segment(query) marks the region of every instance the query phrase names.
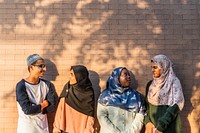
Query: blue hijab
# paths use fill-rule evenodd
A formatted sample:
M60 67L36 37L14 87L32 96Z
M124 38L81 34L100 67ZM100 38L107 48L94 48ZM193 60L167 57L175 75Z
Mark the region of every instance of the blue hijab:
M141 96L137 91L132 89L131 87L123 88L125 87L121 86L119 79L120 78L121 72L123 69L127 69L124 67L119 67L115 69L114 69L109 77L107 81L106 88L101 94L98 101L101 104L105 106L112 106L119 107L126 110L131 111L138 112L144 114L145 112L145 105L143 100Z

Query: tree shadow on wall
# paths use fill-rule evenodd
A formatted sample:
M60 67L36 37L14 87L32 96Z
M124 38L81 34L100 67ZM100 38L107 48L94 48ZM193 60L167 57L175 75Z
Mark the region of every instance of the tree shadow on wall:
M149 1L111 0L103 1L93 0L89 2L81 1L65 1L63 0L49 3L44 0L33 0L27 1L21 0L15 1L5 1L5 0L0 3L1 7L5 7L9 12L2 8L0 8L0 12L6 13L0 16L6 21L0 21L1 28L1 32L6 34L15 32L15 30L20 29L25 33L23 30L24 25L29 28L38 29L43 29L45 35L41 37L41 34L33 35L35 38L40 37L40 39L48 40L43 49L45 55L49 55L53 60L62 55L65 50L68 50L68 44L72 40L82 40L81 47L76 49L79 54L76 58L76 64L91 64L94 68L100 64L104 64L105 68L102 72L100 76L104 76L109 73L110 69L114 68L119 64L124 64L124 66L131 66L129 70L136 70L135 74L138 79L142 79L147 81L150 77L150 72L145 72L141 70L146 70L146 65L144 61L149 58L148 55L154 55L159 53L176 55L178 65L178 75L182 75L179 71L182 65L181 63L190 58L181 57L180 55L184 55L185 57L189 57L187 50L188 43L194 46L192 41L183 42L182 33L188 33L188 38L193 31L188 29L184 30L182 25L185 23L190 25L190 21L183 21L184 9L181 7L184 6L183 1L163 1L153 0ZM179 47L168 48L164 44L178 44L183 46L186 50L180 50ZM183 120L186 126L184 131L189 132L190 128L186 116L184 116ZM187 103L190 107L192 105L188 101L192 95L191 91L187 91ZM189 6L193 4L198 5L197 1L186 1ZM81 29L75 29L74 27L82 28L85 33L75 32ZM188 108L184 110L184 114L188 114L190 111ZM183 74L182 79L187 79L187 76ZM144 86L145 83L138 83L139 86ZM186 85L190 90L192 89L192 86ZM191 22L195 24L196 19ZM23 37L27 35L22 33ZM8 10L13 8L16 10ZM39 23L35 23L37 19ZM77 36L76 33L81 36L82 37ZM152 49L151 44L154 44ZM86 33L88 36L84 36Z
M44 0L18 0L14 1L10 0L4 0L0 2L0 6L5 8L0 8L0 13L2 13L0 16L0 30L1 34L0 39L4 39L5 38L10 39L14 39L18 40L23 39L27 40L31 39L38 40L47 40L47 42L43 49L45 50L44 55L46 55L50 58L55 59L56 56L60 56L64 53L61 52L67 49L62 42L70 39L74 39L71 29L67 25L73 25L72 15L73 17L77 11L75 9L79 1L67 1L63 0L52 2ZM24 45L24 41L21 41L22 44L18 43L15 45ZM16 36L15 35L16 30L18 32Z
M148 6L140 8L134 4L132 4L127 1L117 1L112 0L99 4L101 2L94 1L84 6L81 11L82 17L87 18L93 22L98 19L103 20L101 26L95 30L95 26L91 26L93 30L88 38L84 39L83 45L79 50L80 56L77 56L77 63L96 65L93 67L97 69L101 63L105 68L100 76L109 74L110 68L114 68L120 64L124 64L126 66L131 66L129 70L136 70L136 76L147 81L151 78L150 70L146 72L141 70L146 70L147 64L142 63L147 59L150 60L149 55L164 54L168 56L174 55L172 59L176 61L173 63L177 65L177 74L180 78L187 90L184 90L184 94L187 94L185 109L181 113L183 125L183 133L191 132L191 128L188 121L187 116L190 112L192 107L189 101L192 95L191 90L193 86L188 85L187 74L184 74L188 65L187 60L191 60L188 50L188 42L196 48L200 47L196 41L194 46L192 43L193 41L184 40L183 34L188 33L187 37L189 38L193 31L188 29L183 29L183 24L187 23L190 24L188 21L184 21L183 16L182 8L187 6L180 1L149 1L149 3L144 1ZM89 16L87 12L93 12L97 18L90 19L91 13ZM196 3L194 2L188 2L188 7ZM95 5L99 5L101 6L96 6L95 11L92 7ZM196 18L193 23L198 23ZM106 10L101 10L102 6ZM143 84L144 87L144 83L139 83L139 85Z

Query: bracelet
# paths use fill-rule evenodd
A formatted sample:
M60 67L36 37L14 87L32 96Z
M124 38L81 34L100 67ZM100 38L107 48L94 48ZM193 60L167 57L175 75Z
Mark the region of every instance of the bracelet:
M156 128L154 128L153 131L154 132L158 129Z

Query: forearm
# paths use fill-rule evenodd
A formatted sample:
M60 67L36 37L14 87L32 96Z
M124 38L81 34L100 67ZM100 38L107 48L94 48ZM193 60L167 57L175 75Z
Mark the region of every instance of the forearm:
M48 105L43 111L43 113L53 112L57 109L56 108L58 101L58 97L54 87L53 84L50 84L49 89L49 91L46 97L46 101L47 100L49 104Z
M109 131L111 132L120 133L120 131L111 121L108 117L108 113L106 109L105 109L103 105L99 104L98 103L97 116L97 117L101 126L101 128L105 128Z
M40 105L36 105L24 104L19 101L18 102L21 107L23 109L21 110L25 113L23 114L30 115L36 114L41 112L41 105L39 104Z
M131 126L128 130L128 132L136 133L141 131L141 130L143 126L144 115L139 113L137 113L133 122L132 122Z
M37 105L33 103L29 100L28 94L27 94L24 82L24 80L21 80L16 86L16 99L22 110L26 115L35 114L40 113L41 111L41 105L39 104Z
M176 104L172 106L167 109L165 113L162 117L158 119L158 123L156 127L159 131L165 131L168 127L176 118L180 110L179 109L178 105Z

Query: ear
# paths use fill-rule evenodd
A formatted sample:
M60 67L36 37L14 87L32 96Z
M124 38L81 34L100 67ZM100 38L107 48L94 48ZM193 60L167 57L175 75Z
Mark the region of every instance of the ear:
M30 67L30 71L34 69L33 67L35 66L31 65L28 67Z

